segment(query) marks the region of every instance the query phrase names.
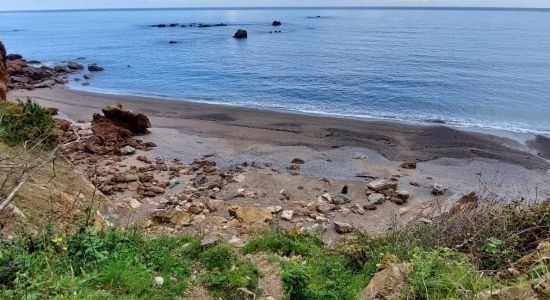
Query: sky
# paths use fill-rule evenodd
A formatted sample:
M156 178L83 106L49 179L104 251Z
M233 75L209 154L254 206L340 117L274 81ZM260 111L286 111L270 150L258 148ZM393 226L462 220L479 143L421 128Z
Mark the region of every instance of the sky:
M258 7L295 6L458 6L507 7L550 7L550 0L224 0L110 0L0 0L0 10L28 10L61 9L104 8L139 8L162 7Z

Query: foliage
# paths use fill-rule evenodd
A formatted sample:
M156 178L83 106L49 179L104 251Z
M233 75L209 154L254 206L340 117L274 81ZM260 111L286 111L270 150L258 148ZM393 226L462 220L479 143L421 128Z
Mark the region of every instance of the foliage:
M43 145L47 147L53 145L56 139L52 132L53 122L53 118L48 114L44 108L29 98L26 102L19 101L15 103L6 101L0 102L0 139L12 144L21 144L26 142Z

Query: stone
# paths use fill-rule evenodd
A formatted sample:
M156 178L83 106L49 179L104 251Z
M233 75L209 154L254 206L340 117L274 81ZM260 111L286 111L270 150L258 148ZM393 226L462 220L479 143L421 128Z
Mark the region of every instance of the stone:
M305 160L301 158L295 158L290 162L293 164L304 164L305 162Z
M141 207L142 204L137 200L134 198L129 198L128 201L129 206L133 209L137 209L137 208Z
M104 71L104 68L94 63L95 64L92 64L88 65L87 69L89 70L87 71L93 72L97 72Z
M330 202L331 204L340 205L346 204L352 202L351 198L343 194L339 194L332 198Z
M367 186L368 188L374 191L381 192L387 190L396 190L397 188L397 182L381 178L371 181Z
M410 195L408 191L402 190L397 190L395 193L397 197L398 198L404 201L407 201L410 197Z
M265 208L273 214L275 214L281 211L282 209L282 207L280 206L269 206Z
M282 24L282 22L280 21L276 21L278 20L272 22L272 26L281 26Z
M130 155L135 153L136 151L136 149L130 146L126 146L124 147L119 150L122 155Z
M283 189L280 191L281 199L284 200L290 200L291 196L290 194L287 190Z
M364 160L366 159L366 155L359 153L353 153L352 156L353 159L360 160Z
M376 210L378 207L374 204L367 204L369 205L365 205L362 207L366 210Z
M248 35L247 31L242 29L238 29L236 33L235 33L233 37L237 39L245 39L249 36Z
M102 111L106 119L112 123L118 126L126 129L135 134L138 133L146 133L149 131L147 129L151 127L151 124L147 116L141 113L137 113L133 112L119 103L104 107Z
M484 291L477 294L473 299L480 300L502 300L506 299L515 300L531 300L544 299L538 297L536 293L528 286L518 286L516 287L508 287L499 289L495 289L491 291Z
M185 212L176 212L170 219L170 223L174 224L176 226L185 226L189 225L191 220L191 216L189 213Z
M250 232L267 232L270 230L269 223L273 220L273 216L270 211L266 209L258 207L251 206L247 206L243 207L237 205L233 205L228 210L229 214L234 217L238 220L245 231Z
M350 210L357 214L364 215L365 211L359 204L356 203L352 205L350 209L352 209Z
M222 240L216 235L207 235L201 239L200 245L205 248L207 247L211 247L219 243Z
M289 221L291 221L293 217L294 213L294 211L290 210L284 210L281 215L281 219Z
M409 273L412 268L412 264L394 264L375 274L365 289L361 293L358 299L361 300L388 299L405 299L407 298L405 294L407 289L406 281Z
M339 222L334 221L335 229L337 233L342 234L351 233L353 230L353 226L347 223Z
M222 200L209 199L207 203L207 208L212 212L216 212L222 209L224 205L224 201Z
M322 204L317 206L317 211L321 213L325 213L339 209L339 206L338 206L334 204Z
M432 195L436 196L440 196L445 194L448 190L445 186L435 183L434 183L431 191Z
M382 204L385 200L385 196L382 194L378 193L374 193L368 196L368 200L371 204L375 204L377 205Z
M153 180L154 178L154 176L152 172L146 172L148 173L143 173L139 175L139 181L142 182L149 182Z
M197 175L193 180L194 184L198 185L202 185L208 182L208 180L206 176L202 175Z
M406 169L416 169L417 166L417 162L416 161L408 160L404 162L400 165L401 168Z
M233 181L237 183L241 183L245 181L246 179L246 178L243 174L239 174L232 177Z
M67 63L67 67L71 70L80 70L84 69L84 66L78 63L74 62L71 62L71 61Z
M188 207L187 212L188 212L192 214L198 214L202 212L202 209L200 205L193 203Z
M232 245L232 246L240 248L241 247L245 244L244 243L242 240L235 236L233 236L228 242L228 244Z

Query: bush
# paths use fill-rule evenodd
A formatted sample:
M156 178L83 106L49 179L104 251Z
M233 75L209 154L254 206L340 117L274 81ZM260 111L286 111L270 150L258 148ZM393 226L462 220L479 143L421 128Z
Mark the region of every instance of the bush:
M47 113L45 109L29 98L26 102L17 101L16 103L4 101L0 102L0 138L6 142L12 144L19 144L27 142L49 146L53 145L56 139L52 132L53 122L53 118Z

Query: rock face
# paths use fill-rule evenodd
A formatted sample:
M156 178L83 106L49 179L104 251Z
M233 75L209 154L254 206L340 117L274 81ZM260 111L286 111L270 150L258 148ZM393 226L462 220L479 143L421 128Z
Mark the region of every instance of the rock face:
M247 38L248 35L246 30L240 29L239 28L235 34L234 33L234 38L239 39L243 39Z
M118 103L116 104L110 105L102 109L102 113L103 112L106 119L117 126L124 128L135 134L138 133L148 133L147 129L151 127L151 124L147 116L142 113L136 113L126 108L122 104Z
M2 42L0 40L0 101L3 100L7 99L7 90L8 78L6 62L6 51L4 46Z

